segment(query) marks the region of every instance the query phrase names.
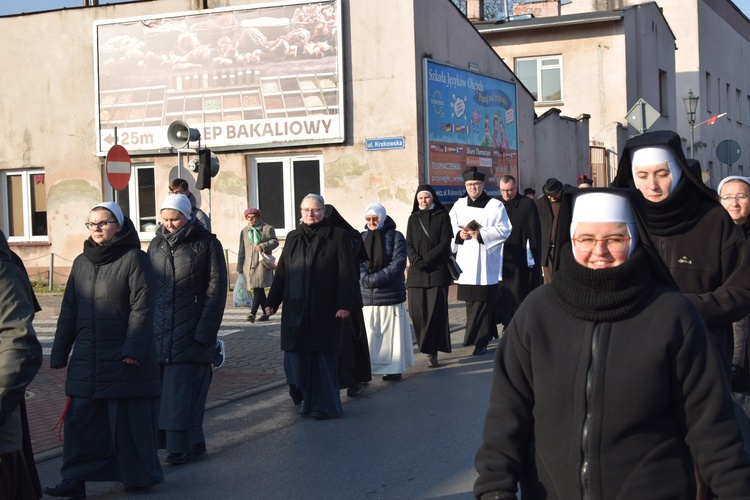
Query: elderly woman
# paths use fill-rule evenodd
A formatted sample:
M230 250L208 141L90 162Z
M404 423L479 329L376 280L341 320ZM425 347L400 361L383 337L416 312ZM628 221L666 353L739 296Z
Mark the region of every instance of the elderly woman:
M161 223L148 249L155 275L156 287L154 328L158 359L161 366L162 396L159 403L159 424L163 445L167 451L165 463L173 465L182 464L206 450L203 426L205 404L212 376L212 365L217 336L223 315L227 293L227 271L221 243L191 216L191 206L188 198L181 194L169 194L164 199L160 212Z
M384 380L400 380L405 369L414 365L414 360L411 331L405 306L406 292L404 281L404 273L406 265L406 245L403 235L396 230L396 223L386 214L386 210L380 203L371 203L365 211L366 231L362 232L366 257L360 265L360 285L363 301L363 311L370 351L372 373L382 375Z
M237 272L244 275L247 289L252 291L253 300L250 315L246 318L251 323L255 322L257 309L261 308L261 315L257 321L267 321L268 317L264 311L266 300L265 288L271 285L273 278L273 270L263 264L262 254L271 255L271 253L279 244L274 228L261 220L261 211L256 208L249 208L243 212L248 225L240 232L240 243L238 253Z
M146 488L164 481L157 454L157 403L160 393L159 372L152 329L154 295L152 267L147 255L141 250L137 231L129 218L125 217L117 203L105 202L97 205L89 212L86 227L91 232L83 247L83 252L75 260L65 289L49 364L54 370L68 366L65 390L69 400L64 416L63 460L61 469L62 483L44 489L48 496L85 498L85 481L115 481L124 483L126 490Z
M509 325L495 361L489 407L485 421L482 444L474 461L479 474L473 493L478 498L515 499L519 481L524 498L696 498L693 456L698 469L719 498L746 498L750 488L750 457L744 452L720 358L697 309L677 289L642 227L634 202L641 201L630 192L591 188L563 195L557 242L565 242L557 253L555 278L551 284L535 289L522 304Z
M343 412L339 391L338 362L342 339L354 302L354 290L356 279L353 271L352 250L345 231L332 225L324 216L325 202L319 194L309 194L302 200L300 208L302 220L298 228L290 232L280 257L266 304L266 314L272 316L283 301L284 307L281 322L281 348L284 352L284 366L290 394L295 405L301 404L299 410L302 416L309 415L319 420L341 416Z

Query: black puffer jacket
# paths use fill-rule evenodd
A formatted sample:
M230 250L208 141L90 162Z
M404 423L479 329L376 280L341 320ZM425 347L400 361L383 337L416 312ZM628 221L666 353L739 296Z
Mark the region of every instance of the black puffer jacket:
M383 245L383 267L370 273L367 269L367 261L360 264L360 286L364 306L375 306L399 304L406 301L406 289L404 279L406 264L407 253L405 240L403 235L397 231L395 222L388 216L382 228L378 230L381 234ZM369 231L365 231L361 235L365 242Z
M222 320L227 294L227 270L222 246L217 238L191 219L186 226L172 233L167 232L163 226L159 226L148 250L154 269L156 285L156 302L154 324L157 346L157 356L160 363L209 363L213 361L216 338Z
M104 398L158 397L160 393L160 376L155 354L153 331L153 271L147 255L140 248L140 242L132 222L126 218L121 231L115 237L108 249L98 246L89 239L85 244L84 253L75 258L63 298L50 360L51 368L61 368L68 365L68 356L75 343L67 374L66 395L98 399ZM100 250L110 251L109 256L92 263L91 257L96 257ZM124 356L138 360L139 365L130 365L123 362Z

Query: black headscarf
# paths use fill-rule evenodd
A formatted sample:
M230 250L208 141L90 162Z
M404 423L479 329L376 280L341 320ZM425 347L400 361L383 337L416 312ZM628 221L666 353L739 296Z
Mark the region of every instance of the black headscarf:
M132 222L128 217L124 217L122 225L120 229L115 235L111 243L104 245L100 245L94 242L91 236L84 242L83 249L84 256L94 265L103 265L114 261L132 248L140 248L140 240Z
M613 321L631 314L645 305L644 301L650 294L658 281L676 289L676 285L653 244L646 230L644 216L644 199L636 189L588 188L584 190L570 187L563 192L561 203L557 236L561 250L555 253L555 273L552 281L553 295L562 308L573 316L589 321ZM616 193L627 196L632 208L639 241L634 251L623 264L609 269L595 270L586 268L576 262L571 247L570 225L572 220L575 195L579 193L586 194L595 192Z
M667 198L659 202L645 201L645 213L648 230L653 234L663 236L679 233L696 224L702 215L701 204L707 200L712 204L718 204L715 193L703 184L699 170L690 166L683 153L681 140L678 134L669 130L660 130L639 135L628 140L622 150L617 174L612 184L613 187L630 188L636 187L633 177L631 157L633 152L644 147L663 146L669 148L673 153L682 173L680 180Z
M415 193L412 213L417 213L421 211L419 207L419 203L417 197L420 192L426 191L430 193L433 200L434 208L433 206L430 210L442 209L445 210L444 205L440 201L434 189L431 185L427 184L420 184Z
M387 266L391 260L391 256L386 254L385 249L385 240L384 235L389 231L396 229L396 224L390 216L386 216L384 224L377 230L368 230L364 242L364 249L366 253L366 257L364 261L365 268L369 273L373 273Z

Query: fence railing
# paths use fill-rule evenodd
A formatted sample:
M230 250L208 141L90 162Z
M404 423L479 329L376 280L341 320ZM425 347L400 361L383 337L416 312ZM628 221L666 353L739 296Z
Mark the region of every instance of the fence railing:
M39 283L47 287L48 291L53 292L57 288L62 290L67 282L74 259L68 259L52 252L48 254L30 259L23 259L30 280L35 283ZM232 276L236 274L237 252L228 249L224 249L224 256L227 269L227 276L228 288L230 291L233 284ZM230 252L234 257L234 261L230 263Z

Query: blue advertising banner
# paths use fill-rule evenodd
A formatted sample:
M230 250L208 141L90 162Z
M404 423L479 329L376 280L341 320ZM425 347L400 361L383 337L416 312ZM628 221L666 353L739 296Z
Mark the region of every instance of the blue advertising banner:
M500 196L498 181L503 175L510 174L518 179L518 136L516 118L516 88L514 84L491 77L445 65L425 59L423 65L425 88L424 114L426 135L426 180L433 186L442 202L452 204L465 193L461 172L467 168L475 166L486 173L485 190L490 196Z

